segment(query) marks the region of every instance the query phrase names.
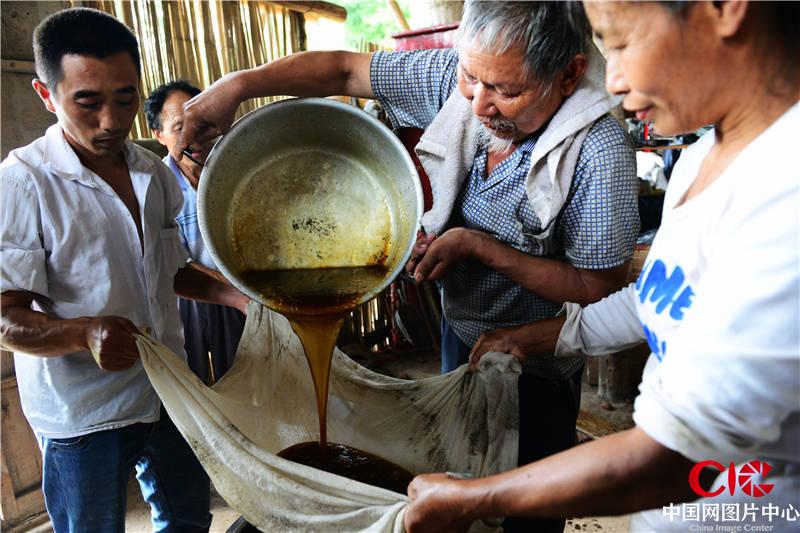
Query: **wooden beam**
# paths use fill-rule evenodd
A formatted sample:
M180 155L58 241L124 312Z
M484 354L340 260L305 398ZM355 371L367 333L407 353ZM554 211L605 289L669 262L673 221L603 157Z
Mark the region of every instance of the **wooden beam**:
M2 71L7 72L27 74L35 74L35 66L34 62L30 61L12 60L2 59Z
M285 8L294 11L302 13L312 13L319 16L335 20L340 22L344 22L347 16L347 12L345 8L335 4L323 1L307 0L274 0L271 3Z
M597 439L630 428L584 410L580 410L576 425L577 430L582 433L593 439Z

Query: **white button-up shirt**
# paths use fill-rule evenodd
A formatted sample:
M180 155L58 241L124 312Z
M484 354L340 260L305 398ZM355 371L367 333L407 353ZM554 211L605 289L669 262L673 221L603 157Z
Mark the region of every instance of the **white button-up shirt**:
M184 200L171 171L153 154L129 141L123 150L141 215L144 242L142 248L134 219L121 199L105 181L82 165L57 123L31 145L12 151L0 167L0 291L28 291L36 294L34 309L62 319L114 315L127 318L141 328L150 327L152 334L178 355L184 355L183 336L173 285L175 273L189 258L181 244L175 220ZM100 369L89 352L83 351L52 358L15 353L15 364L23 410L34 431L42 437L61 438L158 420L160 405L140 362L123 372L110 372Z

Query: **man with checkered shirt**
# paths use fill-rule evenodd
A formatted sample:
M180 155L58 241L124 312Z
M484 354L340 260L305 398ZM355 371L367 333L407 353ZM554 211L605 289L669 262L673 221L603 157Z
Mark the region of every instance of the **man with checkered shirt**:
M192 143L200 143L230 128L239 103L251 97L273 95L347 95L380 100L393 126L426 129L416 150L431 181L435 204L422 218L423 229L407 268L417 280L441 280L444 314L442 351L444 372L467 362L471 350L517 353L521 344L519 325L555 316L564 302L592 303L624 286L639 224L635 154L619 123L607 113L616 104L604 89L604 62L589 38L587 21L571 17L561 2L466 2L457 49L361 54L345 52L300 52L254 69L228 74L186 105L182 140L172 152L175 158ZM519 380L520 418L519 464L525 464L574 445L583 358L530 358ZM563 520L506 520L506 530L561 531Z

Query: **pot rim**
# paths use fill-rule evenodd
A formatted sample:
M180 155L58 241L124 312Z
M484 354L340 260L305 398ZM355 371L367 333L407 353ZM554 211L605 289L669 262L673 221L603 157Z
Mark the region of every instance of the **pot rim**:
M237 133L265 114L273 113L287 108L312 105L336 109L347 113L371 127L384 132L383 138L392 145L399 154L412 179L415 201L410 217L414 220L414 229L399 260L380 284L363 295L354 307L370 301L394 281L401 273L411 256L416 240L417 231L421 228L421 220L424 209L422 188L416 167L410 155L400 140L389 128L374 117L355 106L327 98L317 97L302 97L282 100L262 106L246 114L234 123L229 131L218 139L210 151L202 170L197 193L197 206L199 227L205 246L219 271L235 286L251 299L275 310L258 292L252 289L233 271L221 260L221 256L210 234L205 218L209 184L209 175L213 170L218 156L235 138L232 134Z

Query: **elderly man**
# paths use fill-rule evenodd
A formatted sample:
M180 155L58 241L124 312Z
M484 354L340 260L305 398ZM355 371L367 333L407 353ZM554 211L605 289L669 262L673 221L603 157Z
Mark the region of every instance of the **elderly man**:
M189 366L201 380L210 384L222 377L231 366L244 328L245 316L237 309L227 306L178 298L178 307L184 328L185 346ZM193 153L192 159L186 158L176 162L169 154L163 160L173 173L183 195L183 205L176 219L180 232L181 241L186 249L194 266L216 277L222 277L202 238L199 227L197 211L197 192L202 166L210 150L210 144L205 144ZM168 149L172 149L179 139L183 121L183 105L191 98L200 93L200 89L181 79L158 86L143 103L148 125L158 141Z
M458 49L387 53L308 52L295 54L260 67L227 75L186 105L182 142L172 151L176 159L190 143L200 143L230 128L238 104L248 98L266 95L347 95L379 99L394 126L423 127L426 131L416 149L433 185L434 207L421 219L425 230L410 265L417 280L441 279L445 317L443 355L445 371L467 362L470 348L477 343L504 348L503 334L495 331L554 316L566 300L588 305L623 286L639 224L634 154L619 124L607 112L615 105L603 87L603 62L589 41L586 20L569 18L566 5L546 2L466 2ZM581 358L558 360L553 357L529 360L519 381L520 403L519 463L524 464L564 449L574 444L580 389ZM525 526L529 531L561 530L563 522Z

